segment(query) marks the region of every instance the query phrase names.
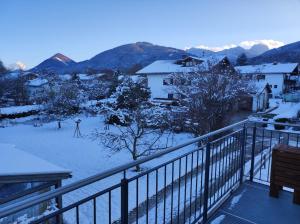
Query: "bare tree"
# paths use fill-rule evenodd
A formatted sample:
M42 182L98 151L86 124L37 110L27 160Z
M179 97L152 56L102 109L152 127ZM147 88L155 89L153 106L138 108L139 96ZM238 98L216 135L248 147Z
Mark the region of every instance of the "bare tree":
M189 74L176 74L170 75L174 83L174 91L179 98L180 104L186 108L186 114L185 119L193 133L198 136L224 126L226 114L230 112L241 96L248 91L248 84L238 74L231 71L216 69L210 66L209 69L204 69L200 68Z
M159 150L165 149L170 146L170 142L171 132L166 128L167 124L166 115L161 112L159 113L153 108L143 109L139 108L133 112L130 112L130 124L124 127L116 126L118 130L114 132L107 130L103 132L97 130L93 133L93 137L100 140L103 144L113 152L118 152L124 150L128 151L134 161L144 156L146 156L158 151ZM136 166L136 171L140 171L140 166Z

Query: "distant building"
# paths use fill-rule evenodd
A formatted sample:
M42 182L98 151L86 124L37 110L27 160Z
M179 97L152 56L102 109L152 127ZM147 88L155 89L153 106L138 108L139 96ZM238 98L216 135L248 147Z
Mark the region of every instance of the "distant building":
M236 71L252 80L256 81L256 86L260 89L264 88L268 83L271 90L272 97L276 97L293 90L297 89L299 82L299 72L298 63L270 63L268 64L255 65L239 66L235 67Z
M191 56L187 56L182 59L178 60L160 60L156 61L140 70L135 74L145 76L147 77L147 84L151 91L151 96L152 100L172 100L177 98L171 87L174 81L169 77L171 74L182 73L194 73L195 71L200 72L206 72L210 69L230 70L234 71L234 69L226 56L216 57L212 57L200 58Z
M48 80L44 78L38 78L34 79L27 81L27 85L30 96L34 96L39 95L44 91L44 87L48 85Z

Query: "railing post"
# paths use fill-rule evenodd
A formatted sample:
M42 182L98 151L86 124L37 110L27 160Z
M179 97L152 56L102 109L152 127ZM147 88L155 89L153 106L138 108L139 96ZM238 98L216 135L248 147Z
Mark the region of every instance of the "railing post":
M241 138L242 143L241 152L241 162L240 167L241 165L240 170L240 184L244 183L243 182L244 174L244 161L245 153L246 139L247 135L246 137L246 127L244 124L242 135L242 140Z
M57 208L60 209L62 209L63 205L62 200L62 195L59 196L55 198ZM58 224L62 224L63 222L63 214L60 214L56 216L56 223ZM56 188L54 189L60 188L62 185L61 180L60 180L56 182L54 187Z
M255 126L253 128L252 142L251 157L251 161L250 176L250 181L253 181L254 171L255 153L256 137L256 130L257 132L256 123Z
M209 189L209 182L210 164L210 149L211 147L209 141L206 146L206 150L205 167L205 171L204 188L204 197L203 214L203 223L206 223L208 218L208 207Z
M124 177L121 181L121 223L124 224L128 224L128 180L125 178Z

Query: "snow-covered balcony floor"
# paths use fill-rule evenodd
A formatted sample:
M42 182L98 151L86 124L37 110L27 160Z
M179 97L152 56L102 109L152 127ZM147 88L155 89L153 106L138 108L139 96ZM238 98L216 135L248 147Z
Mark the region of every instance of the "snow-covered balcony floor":
M277 224L284 224L282 223L295 224L300 223L300 205L293 204L293 195L291 192L283 191L280 192L279 198L269 197L269 186L264 185L256 183L249 182L245 182L238 190L234 192L232 196L221 206L217 212L213 215L208 223L215 224Z

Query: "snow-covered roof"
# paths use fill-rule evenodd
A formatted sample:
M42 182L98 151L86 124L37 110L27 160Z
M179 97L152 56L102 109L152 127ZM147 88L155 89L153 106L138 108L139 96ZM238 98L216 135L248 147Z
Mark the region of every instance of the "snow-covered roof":
M23 106L18 106L6 107L0 108L0 114L8 115L10 114L14 114L23 113L36 110L41 110L42 106L40 105L25 105Z
M298 64L299 63L267 63L269 64L252 65L240 66L236 66L235 69L242 74L246 74L261 73L265 74L270 73L274 74L275 73L291 73L297 68Z
M201 63L194 66L184 66L178 62L182 60L158 60L138 71L137 74L162 73L186 73L193 72L200 69L205 72L209 67L209 65L213 65L212 66L217 64L226 58L226 56L213 56L201 58L190 56L187 58L197 59L195 60L201 61Z
M47 79L39 78L35 78L37 79L29 80L28 82L28 86L35 87L39 87L48 83L48 80Z
M3 177L25 175L32 175L53 174L70 174L70 171L50 163L40 158L26 152L18 149L13 146L15 145L0 143L0 154L1 152L0 161L0 179Z
M62 74L64 75L59 75L59 78L64 81L67 81L71 79L73 77L69 74Z

